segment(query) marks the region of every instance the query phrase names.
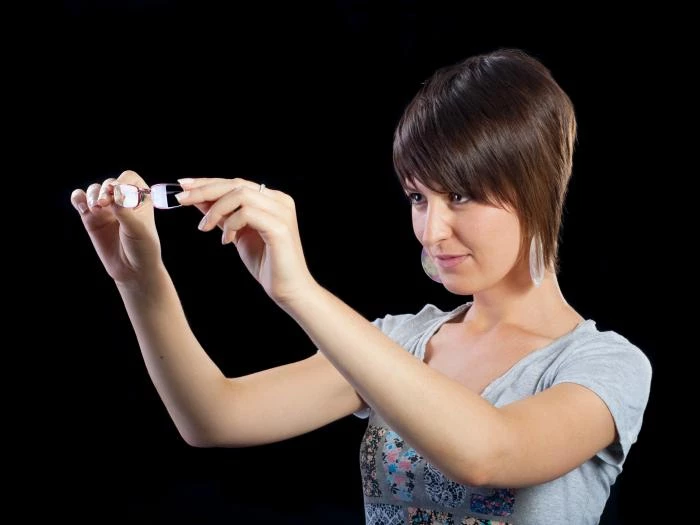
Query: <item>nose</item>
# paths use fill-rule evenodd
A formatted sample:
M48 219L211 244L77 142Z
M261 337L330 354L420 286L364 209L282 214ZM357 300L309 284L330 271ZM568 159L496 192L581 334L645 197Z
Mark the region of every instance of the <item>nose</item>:
M420 240L424 247L432 246L448 238L452 230L451 225L451 214L443 202L437 200L428 204L427 208L419 219L420 235Z

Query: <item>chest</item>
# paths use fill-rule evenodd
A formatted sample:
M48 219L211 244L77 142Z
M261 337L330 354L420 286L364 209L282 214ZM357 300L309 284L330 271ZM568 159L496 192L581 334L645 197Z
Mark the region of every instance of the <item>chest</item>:
M447 325L431 337L426 346L424 362L429 366L480 395L488 385L504 374L531 352L550 343L551 339L520 333L501 333L478 336L463 334L453 325Z

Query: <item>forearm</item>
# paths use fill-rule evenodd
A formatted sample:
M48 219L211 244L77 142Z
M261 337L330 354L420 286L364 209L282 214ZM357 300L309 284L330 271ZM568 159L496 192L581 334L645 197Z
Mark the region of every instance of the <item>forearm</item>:
M384 419L390 426L419 452L452 478L476 484L483 478L483 467L498 450L494 437L503 434L503 421L497 409L474 392L434 370L407 352L356 312L323 288L319 288L305 295L303 299L285 306L286 310L302 327L317 346L356 390Z
M222 389L232 387L222 373L197 341L189 326L173 283L164 267L140 287L117 286L136 335L149 374L158 392L177 428L188 443L200 444L217 420L216 409L222 398Z

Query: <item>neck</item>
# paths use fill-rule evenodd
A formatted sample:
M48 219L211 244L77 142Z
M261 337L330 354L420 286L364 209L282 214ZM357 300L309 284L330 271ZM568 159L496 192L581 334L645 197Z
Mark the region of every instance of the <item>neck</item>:
M540 287L535 287L531 281L517 285L503 284L496 288L481 291L473 295L473 303L462 321L469 324L471 330L485 333L504 325L513 325L534 333L560 332L568 327L572 329L584 319L565 301L555 273L547 271Z

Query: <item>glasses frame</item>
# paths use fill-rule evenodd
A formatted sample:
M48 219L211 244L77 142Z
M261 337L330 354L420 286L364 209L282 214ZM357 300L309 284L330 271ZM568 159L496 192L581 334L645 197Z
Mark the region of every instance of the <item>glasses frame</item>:
M126 186L133 188L137 191L138 199L136 206L124 206L115 202L118 205L130 209L135 209L141 206L145 201L147 196L151 194L153 190L162 187L166 187L166 195L178 193L184 191L183 187L178 183L159 183L151 185L150 188L143 188L139 187L134 184L124 183L116 183L112 185L112 194L117 186ZM157 205L153 198L151 200L155 209L174 209L182 206L180 203L172 206L161 206ZM172 187L172 190L168 191L167 187Z

